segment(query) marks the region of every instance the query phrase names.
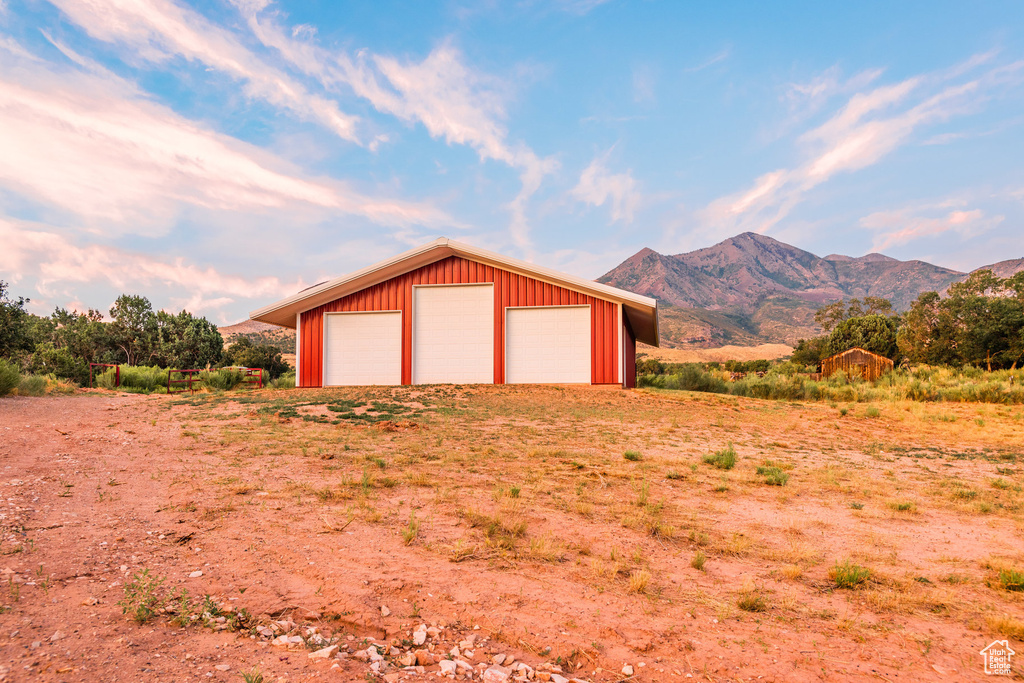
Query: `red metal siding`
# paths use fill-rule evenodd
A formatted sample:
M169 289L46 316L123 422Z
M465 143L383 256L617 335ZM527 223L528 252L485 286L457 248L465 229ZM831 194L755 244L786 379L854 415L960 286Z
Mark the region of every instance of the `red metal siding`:
M491 283L495 285L494 383L504 383L505 307L552 305L591 305L591 348L592 366L591 381L595 384L618 384L619 329L617 323L617 304L459 257L452 256L302 313L301 318L301 347L299 381L301 387L318 387L322 385L323 369L324 313L393 310L402 311L402 383L412 383L412 323L411 306L413 284L475 284ZM635 358L627 354L626 363L635 362Z

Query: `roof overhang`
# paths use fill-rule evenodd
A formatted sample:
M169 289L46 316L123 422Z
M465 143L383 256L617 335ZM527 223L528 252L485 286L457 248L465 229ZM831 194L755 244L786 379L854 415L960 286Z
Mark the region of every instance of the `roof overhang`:
M295 328L296 315L387 280L451 256L457 256L620 304L638 341L654 346L659 346L658 308L657 300L593 281L580 278L520 260L507 257L446 238L439 239L347 275L315 285L279 301L250 313L250 319L289 328Z

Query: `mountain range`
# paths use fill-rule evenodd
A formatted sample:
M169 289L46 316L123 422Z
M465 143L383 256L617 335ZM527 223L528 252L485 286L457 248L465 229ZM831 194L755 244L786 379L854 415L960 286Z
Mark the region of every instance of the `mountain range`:
M658 299L661 306L661 344L671 347L697 346L710 347L726 344L795 343L798 339L822 333L813 319L816 310L829 302L856 297L873 296L889 299L898 311L906 311L921 292L942 291L969 274L916 260L902 261L875 252L858 258L834 254L821 257L769 237L747 232L706 248L675 255L663 255L646 247L603 276L598 281ZM984 266L1003 278L1024 269L1024 258Z

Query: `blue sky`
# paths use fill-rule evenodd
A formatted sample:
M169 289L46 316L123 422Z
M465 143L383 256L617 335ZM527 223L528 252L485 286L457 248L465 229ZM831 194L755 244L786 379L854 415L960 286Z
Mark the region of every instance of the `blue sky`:
M750 229L820 254L882 252L965 270L1024 254L1024 14L1019 3L704 3L577 0L412 3L315 1L217 0L189 4L180 0L0 0L0 275L41 314L58 306L107 308L120 292L146 293L158 308L193 310L225 325L280 297L443 235L594 279L646 245L668 255L706 246Z

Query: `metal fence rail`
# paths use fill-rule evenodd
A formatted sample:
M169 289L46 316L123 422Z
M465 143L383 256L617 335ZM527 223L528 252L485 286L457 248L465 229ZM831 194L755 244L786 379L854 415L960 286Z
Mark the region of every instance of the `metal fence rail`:
M174 394L183 393L187 391L193 394L202 386L203 380L199 373L204 372L204 369L168 369L168 377L167 394ZM230 370L236 370L242 373L241 383L259 389L264 388L264 370L260 368L234 367L220 368ZM175 373L181 377L174 378Z
M120 387L120 370L119 365L115 364L95 363L89 362L90 376L90 388L94 388L94 368L99 367L108 368L112 367L115 368L115 387Z
M194 394L196 390L196 385L201 384L201 378L197 375L204 370L201 369L168 369L168 377L167 394L174 394L183 393L187 391ZM181 375L181 377L174 379L175 374Z

